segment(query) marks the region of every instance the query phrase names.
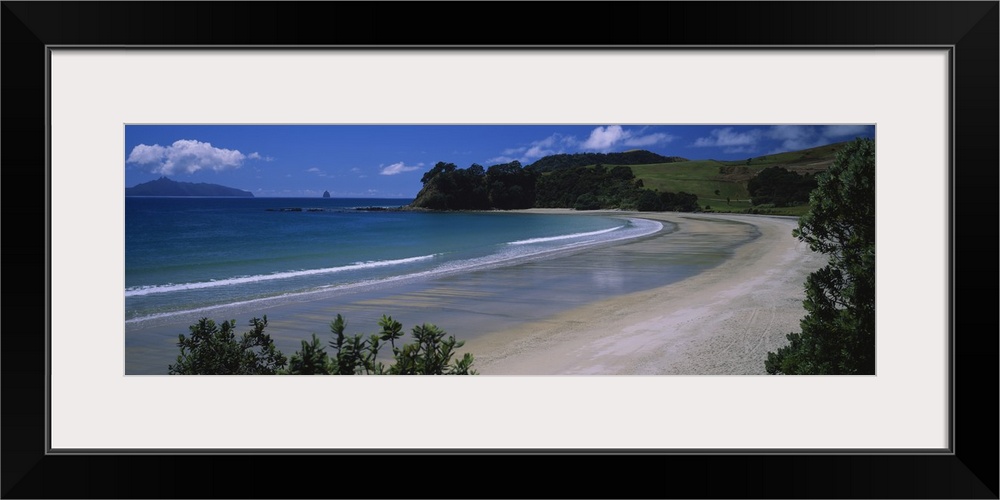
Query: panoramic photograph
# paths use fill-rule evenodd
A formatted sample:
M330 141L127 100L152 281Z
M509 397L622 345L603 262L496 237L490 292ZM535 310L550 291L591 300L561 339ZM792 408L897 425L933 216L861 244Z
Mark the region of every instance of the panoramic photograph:
M875 124L654 125L602 124L575 125L126 125L124 132L124 351L126 375L875 375Z

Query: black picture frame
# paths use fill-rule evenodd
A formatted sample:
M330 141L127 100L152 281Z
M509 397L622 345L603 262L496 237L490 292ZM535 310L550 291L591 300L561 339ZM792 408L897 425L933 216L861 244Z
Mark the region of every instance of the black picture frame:
M533 3L424 3L216 2L2 2L2 151L7 237L2 250L9 268L2 341L2 494L4 498L188 497L488 497L891 498L998 498L997 318L992 311L978 312L978 303L996 304L997 211L994 192L998 184L998 27L1000 4L993 2L720 2L562 3L545 12ZM48 454L46 438L46 335L48 264L46 46L281 46L380 45L543 46L555 37L561 45L607 47L609 43L633 46L952 47L953 96L952 317L952 450L943 454L770 454L687 453L683 454L497 452L327 455L323 454ZM45 276L13 277L19 268L37 270ZM101 326L81 324L79 334L85 335ZM295 477L281 477L275 470L295 469Z

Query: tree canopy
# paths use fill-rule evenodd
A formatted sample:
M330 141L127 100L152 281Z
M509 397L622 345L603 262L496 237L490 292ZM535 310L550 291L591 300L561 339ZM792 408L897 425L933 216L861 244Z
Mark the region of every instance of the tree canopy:
M827 171L817 176L818 187L811 193L809 212L801 218L793 236L809 244L810 249L829 255L829 264L810 275L805 283L806 297L803 303L807 313L800 324L802 332L788 334L789 345L769 354L764 366L769 374L875 374L875 142L870 139L857 139L838 152L835 162Z
M772 204L777 207L796 205L808 202L810 194L817 186L817 182L812 174L801 175L781 167L774 166L764 169L748 181L747 188L753 205Z
M557 169L544 173L524 167L517 161L492 166L486 169L476 163L465 169L459 169L454 164L439 162L422 177L423 187L411 206L436 210L469 210L543 208L574 208L578 210L613 209L648 211L695 211L699 209L696 194L660 192L643 188L642 180L636 179L631 167L621 165L609 167L600 164L590 167L577 166Z

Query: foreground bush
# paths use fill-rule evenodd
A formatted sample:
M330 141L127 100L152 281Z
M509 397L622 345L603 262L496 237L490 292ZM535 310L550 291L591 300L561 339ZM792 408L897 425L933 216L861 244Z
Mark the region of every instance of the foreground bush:
M810 195L810 211L800 219L798 227L793 233L798 239L809 244L810 249L829 256L829 264L808 276L806 283L806 298L803 303L807 313L801 323L801 332L788 334L789 345L768 354L764 367L769 374L875 374L875 368L875 142L869 139L859 139L841 149L831 168L818 177L818 187Z
M264 333L268 318L253 318L250 323L253 328L237 340L235 333L235 320L225 321L218 325L206 317L190 327L191 336L179 335L180 352L176 363L169 366L169 374L204 375L265 375L282 374L305 375L475 375L473 354L466 353L461 359L451 362L456 350L465 344L434 325L426 324L414 327L412 331L415 342L398 346L395 342L403 337L402 324L384 315L379 322L381 331L366 338L360 334L345 336L346 322L340 314L329 326L333 337L325 347L315 333L309 341L301 341L301 348L288 359L276 348L270 336ZM388 343L394 356L388 365L377 359L380 350ZM326 352L328 346L333 353Z
M245 333L237 340L235 334L235 320L223 321L220 326L208 318L203 318L197 323L190 326L190 337L180 334L178 344L180 351L176 364L169 366L169 374L240 375L273 375L286 364L286 357L276 349L270 336L263 332L267 324L267 319L265 315L263 319L253 318L250 324L254 329Z

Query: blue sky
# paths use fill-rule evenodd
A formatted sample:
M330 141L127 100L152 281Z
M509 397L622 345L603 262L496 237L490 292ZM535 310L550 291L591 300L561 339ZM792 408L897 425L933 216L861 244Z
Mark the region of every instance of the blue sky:
M589 125L127 125L125 132L125 184L129 187L165 176L177 181L214 183L250 191L257 197L319 197L326 189L335 197L412 198L421 190L420 176L440 160L465 168L475 163L486 166L517 160L525 166L544 156L557 153L610 152L644 149L667 156L679 156L691 159L733 160L818 146L862 137L874 138L875 125L697 125L675 126L598 124Z

